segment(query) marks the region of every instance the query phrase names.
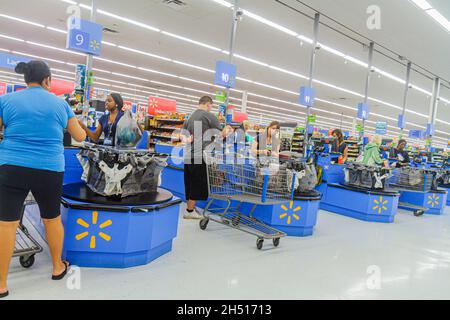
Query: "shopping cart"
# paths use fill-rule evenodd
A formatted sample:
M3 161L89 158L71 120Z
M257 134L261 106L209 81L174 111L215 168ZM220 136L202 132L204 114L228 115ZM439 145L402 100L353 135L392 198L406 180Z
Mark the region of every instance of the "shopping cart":
M277 163L270 162L266 163L249 158L242 157L238 154L206 153L204 158L207 168L210 200L204 210L204 217L200 222L200 228L205 231L210 220L221 224L253 235L257 237L257 248L261 250L265 239L270 239L275 247L279 247L280 239L286 234L263 223L252 216L258 205L271 205L284 203L293 199L295 174ZM243 214L241 210L243 204L250 204L251 208L248 215ZM225 207L213 205L226 203Z
M35 203L33 196L29 194L26 199L22 210L21 220L16 235L15 249L14 250L13 257L19 257L19 261L22 267L27 268L32 267L35 261L35 254L42 252L43 248L30 234L27 229L23 224L23 219L26 207Z

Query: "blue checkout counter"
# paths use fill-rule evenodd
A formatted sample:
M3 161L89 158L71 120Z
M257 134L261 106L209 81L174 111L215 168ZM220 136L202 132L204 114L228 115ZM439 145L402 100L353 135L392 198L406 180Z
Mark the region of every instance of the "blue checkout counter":
M374 222L392 223L397 212L398 208L400 194L395 191L376 191L360 189L335 183L327 185L324 191L323 199L320 204L320 208L325 210L349 217L365 221Z
M181 199L185 200L184 175L184 159L183 157L184 151L182 147L175 147L163 145L155 144L155 153L169 154L168 164L166 168L163 170L161 178L162 182L161 187L168 190Z
M122 199L112 199L99 196L90 191L81 180L82 169L76 157L79 150L75 148L65 148L66 168L63 191L62 206L62 217L65 228L65 239L63 255L71 264L82 267L125 268L147 264L172 250L172 241L177 235L180 205L181 199L173 195L169 190L159 189L157 193Z
M372 222L392 223L397 212L398 208L400 194L395 191L376 191L361 189L344 185L345 177L344 169L346 165L333 164L331 157L324 155L318 157L318 165L322 167L322 184L316 188L323 194L322 200L320 203L320 209L335 213L360 220Z
M445 208L448 204L448 190L440 188L438 190L428 191L402 190L400 190L400 207L403 208L401 204L406 203L409 205L425 208L426 209L425 214L440 215L444 214ZM404 209L409 210L406 206Z

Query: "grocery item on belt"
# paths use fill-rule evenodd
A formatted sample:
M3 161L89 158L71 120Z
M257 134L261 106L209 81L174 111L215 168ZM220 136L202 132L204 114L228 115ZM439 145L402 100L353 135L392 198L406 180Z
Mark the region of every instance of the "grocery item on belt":
M163 169L167 164L168 155L158 154L152 154L144 150L126 149L118 149L111 147L89 144L85 143L81 151L77 156L83 168L82 179L93 192L106 197L114 196L124 198L130 196L134 196L146 193L152 193L157 192L157 189L161 182L160 175Z
M121 148L134 148L142 138L142 134L138 126L137 122L133 119L131 111L127 110L119 121L117 125L116 134L116 147Z

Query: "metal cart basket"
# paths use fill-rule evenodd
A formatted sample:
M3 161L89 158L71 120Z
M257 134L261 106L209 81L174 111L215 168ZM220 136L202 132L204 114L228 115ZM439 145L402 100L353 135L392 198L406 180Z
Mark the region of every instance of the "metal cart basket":
M22 267L27 268L32 267L35 261L35 254L42 252L43 248L30 234L26 228L23 224L23 218L25 211L26 206L29 205L35 204L34 199L30 192L25 201L22 211L21 220L16 235L15 249L14 250L13 257L19 257L19 261Z
M295 174L285 166L270 162L264 163L260 160L242 157L238 154L205 153L204 157L207 168L210 200L204 210L204 218L200 222L200 229L205 230L210 220L253 235L257 237L257 248L262 249L265 238L272 240L275 247L279 246L280 240L286 234L263 223L254 218L253 214L258 205L266 205L281 204L293 199ZM248 203L252 205L249 215L243 215L241 208L243 203ZM218 200L226 203L225 207L216 207Z

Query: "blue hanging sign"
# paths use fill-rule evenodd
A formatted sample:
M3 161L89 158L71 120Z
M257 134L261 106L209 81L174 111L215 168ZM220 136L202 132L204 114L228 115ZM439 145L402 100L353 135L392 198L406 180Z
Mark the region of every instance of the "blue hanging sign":
M224 61L216 61L215 85L222 86L228 88L234 88L236 83L237 70L237 66L226 62Z
M69 31L68 29L66 48L70 50L97 56L100 56L102 49L102 38L103 26L89 21L80 19L73 16L69 22Z
M433 136L435 133L435 126L432 124L427 124L426 135L429 136Z
M365 103L359 103L358 106L358 113L357 117L362 120L368 120L370 113L369 105Z
M421 130L410 130L409 133L409 138L416 139L423 139L425 135L425 131Z
M387 130L388 124L387 122L376 122L375 129L375 133L378 135L385 135L387 134Z
M11 55L10 54L0 53L0 68L10 69L14 70L18 63L21 62L27 62L31 61L31 59L23 57Z
M406 125L406 118L403 114L399 115L398 120L398 128L403 129L405 129Z
M314 88L306 87L301 87L300 89L299 104L308 107L312 107L314 106L315 98L315 90Z

